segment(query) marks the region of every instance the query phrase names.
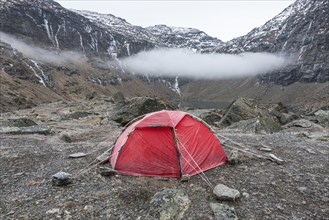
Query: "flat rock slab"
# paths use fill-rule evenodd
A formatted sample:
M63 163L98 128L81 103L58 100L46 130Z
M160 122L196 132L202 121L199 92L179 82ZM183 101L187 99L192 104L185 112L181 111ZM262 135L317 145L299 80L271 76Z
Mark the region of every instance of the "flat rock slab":
M240 197L240 192L238 190L230 188L222 184L217 184L213 190L213 194L214 193L217 199L222 200L229 200L233 201Z
M210 207L214 214L216 220L238 220L238 218L237 216L234 208L229 206L225 204L215 203L210 203Z
M18 134L16 135L23 134L48 134L50 133L50 129L49 128L45 126L33 125L34 126L22 127L0 127L0 134Z

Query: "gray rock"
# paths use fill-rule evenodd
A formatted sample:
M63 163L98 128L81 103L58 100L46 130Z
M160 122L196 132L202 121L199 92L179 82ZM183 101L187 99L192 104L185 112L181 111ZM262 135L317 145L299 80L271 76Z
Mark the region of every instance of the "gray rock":
M52 177L52 184L56 186L62 186L70 184L72 182L71 175L71 174L64 172L59 172L55 174Z
M46 126L32 125L34 126L22 127L0 127L0 134L49 134L51 130L47 127Z
M216 220L238 220L238 218L237 216L234 208L229 206L225 204L215 203L210 203L210 207L214 214Z
M62 120L67 120L78 119L86 117L92 114L93 113L87 112L82 112L76 111L78 112L74 112L70 114L63 116Z
M260 151L269 152L273 151L272 150L271 148L263 147L264 148L259 148Z
M279 159L276 155L269 153L268 156L269 154L269 159L279 164L282 164L284 162L280 157Z
M101 166L100 165L97 169L97 173L103 176L112 176L118 174L118 172L114 170L109 167Z
M293 113L282 113L282 115L280 119L279 119L281 123L282 124L286 124L295 120L299 119L299 116Z
M228 127L230 129L237 129L246 132L259 133L264 134L269 133L273 133L277 132L281 130L281 125L277 118L273 116L262 116L254 118L237 122Z
M211 125L216 125L221 119L223 115L223 112L219 110L214 111L206 112L200 115L200 118L208 124Z
M36 123L32 120L27 118L19 118L17 119L9 119L5 120L2 124L3 124L3 127L19 127L17 128L25 127L34 126L38 124Z
M233 201L240 197L240 192L238 190L230 188L225 185L221 184L217 184L213 190L213 192L217 199L222 200L229 200Z
M190 175L186 174L184 176L183 174L180 180L180 182L188 182L190 179Z
M150 202L152 205L150 209L150 214L155 217L154 218L162 220L178 220L183 218L185 212L189 207L191 202L188 197L182 190L172 189L170 189L166 188L161 191L155 194L152 198Z
M300 131L305 131L320 132L325 130L323 127L308 120L304 119L299 119L301 120L296 120L285 125L282 127L287 131L291 131L295 132Z
M87 156L87 154L82 152L77 152L79 153L74 153L69 155L68 157L71 158L78 158Z
M314 113L314 114L319 124L325 127L329 127L329 110L320 110Z
M259 114L255 109L257 105L257 103L253 100L252 99L238 98L229 106L225 113L225 114L221 119L219 123L220 125L224 125L227 126L240 121L242 120L246 120L254 118L258 116Z
M113 95L113 100L117 103L124 103L125 101L125 97L122 92L118 92Z
M151 112L158 111L166 109L172 110L176 108L171 105L171 104L165 101L156 98L142 97L135 97L135 98L128 100L124 102L117 103L116 107L114 108L113 113L112 120L113 120L121 124L121 125L125 125L134 119L138 117Z
M228 157L228 162L231 164L238 164L239 162L239 152L236 150L231 150L230 153L229 152L227 159Z

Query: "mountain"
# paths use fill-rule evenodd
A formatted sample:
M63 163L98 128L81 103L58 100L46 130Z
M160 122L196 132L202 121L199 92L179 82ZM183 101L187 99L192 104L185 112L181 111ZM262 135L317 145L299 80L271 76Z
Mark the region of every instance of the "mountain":
M223 44L210 52L225 53L258 52L283 53L293 56L295 63L279 72L271 73L264 75L258 77L258 81L262 83L273 82L283 85L289 85L296 82L327 82L329 79L329 0L298 0L288 7L281 13L261 26L250 31L247 35L239 37L228 42L224 46Z
M225 43L218 39L209 36L202 31L193 28L171 27L162 24L145 28L133 25L123 19L110 14L102 14L86 11L68 10L51 0L0 0L1 39L0 43L1 55L0 59L1 89L1 111L7 111L16 108L24 108L45 102L88 99L99 96L111 96L120 91L126 96L155 96L181 102L184 106L211 107L225 106L238 96L257 98L267 102L283 101L292 105L302 106L307 102L310 108L324 106L328 101L328 65L329 55L328 0L298 0L277 16L262 26L254 29L246 35ZM185 48L204 53L225 53L258 52L283 53L294 57L295 62L281 71L255 77L230 80L197 80L181 78L139 76L123 72L119 59L147 50L160 47ZM24 47L17 50L16 42L24 42ZM8 34L10 42L3 37Z
M155 46L152 42L126 34L124 35L118 32L107 29L101 25L97 25L92 21L79 14L64 8L57 3L51 0L33 0L29 1L11 0L2 0L0 3L0 9L2 25L2 31L14 35L19 38L39 46L51 48L59 50L73 50L85 54L89 57L94 56L105 58L128 56L127 43L129 43L131 53L136 53L141 50L149 49Z
M192 28L175 27L171 27L164 25L158 25L145 28L138 26L132 25L124 20L113 15L109 14L101 14L96 12L73 10L75 12L87 18L91 21L96 25L108 30L119 33L124 36L129 36L129 37L138 39L142 41L148 41L152 43L158 47L181 48L186 48L190 49L194 51L202 52L205 50L214 48L223 43L222 41L216 38L212 37L208 35L202 31Z

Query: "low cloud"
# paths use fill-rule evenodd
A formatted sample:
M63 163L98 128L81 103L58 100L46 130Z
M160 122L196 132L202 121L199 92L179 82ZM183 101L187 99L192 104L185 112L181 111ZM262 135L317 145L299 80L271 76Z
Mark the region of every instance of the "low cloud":
M84 55L76 52L68 51L59 51L47 50L36 46L30 45L20 40L19 40L14 36L4 33L5 32L0 32L0 40L9 44L15 49L20 52L25 56L29 58L49 63L60 65L70 63L78 63L78 64L83 62L87 60L86 59Z
M193 78L217 79L234 78L262 74L281 69L290 63L290 59L282 55L266 53L243 53L235 55L229 54L205 54L195 53L189 50L183 49L156 49L154 50L141 52L133 56L125 58L121 60L122 66L125 71L137 74L145 74L151 76L175 76Z

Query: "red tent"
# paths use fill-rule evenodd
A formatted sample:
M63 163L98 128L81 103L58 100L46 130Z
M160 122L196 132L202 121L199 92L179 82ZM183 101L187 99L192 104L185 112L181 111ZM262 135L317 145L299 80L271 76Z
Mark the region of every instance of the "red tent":
M226 162L227 158L216 136L211 132L210 128L199 119L185 112L179 111L171 111L164 110L147 114L141 119L136 121L128 126L121 134L118 138L114 146L110 159L111 167L120 173L142 176L153 176L179 178L183 175L187 174L191 176L206 170L213 168Z

